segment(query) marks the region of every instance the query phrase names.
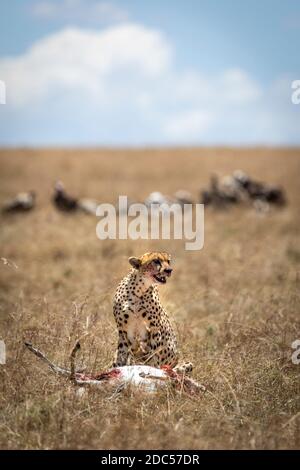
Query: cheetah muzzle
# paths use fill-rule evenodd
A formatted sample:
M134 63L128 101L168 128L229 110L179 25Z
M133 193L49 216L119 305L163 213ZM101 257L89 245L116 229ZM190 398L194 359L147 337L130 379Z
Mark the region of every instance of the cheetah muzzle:
M155 280L159 283L165 284L166 282L166 277L164 276L155 275L153 276Z

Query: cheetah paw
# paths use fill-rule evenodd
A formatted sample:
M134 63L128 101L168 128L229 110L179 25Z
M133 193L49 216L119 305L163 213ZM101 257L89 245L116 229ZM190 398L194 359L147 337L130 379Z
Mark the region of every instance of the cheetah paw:
M193 368L193 364L191 362L187 362L189 363L185 363L177 366L173 369L178 373L181 374L188 374L192 372Z

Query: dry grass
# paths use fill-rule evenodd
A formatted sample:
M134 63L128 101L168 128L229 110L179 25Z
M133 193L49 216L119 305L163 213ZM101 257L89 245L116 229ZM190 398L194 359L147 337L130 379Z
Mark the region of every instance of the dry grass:
M0 448L199 448L297 448L300 444L299 425L300 394L299 377L300 367L291 363L291 342L300 336L299 320L300 204L299 181L300 151L263 149L241 150L220 149L182 150L101 151L5 150L0 151L1 178L0 202L19 190L35 188L38 193L38 208L29 214L1 218L1 256L13 261L19 268L0 264L1 288L0 335L7 344L8 358L6 366L0 366ZM116 342L116 333L111 308L111 299L117 283L128 270L127 257L153 249L169 250L175 258L174 274L167 286L161 288L161 295L177 328L183 358L196 364L194 377L209 387L211 391L198 400L179 395L137 396L130 393L111 398L106 393L91 391L79 399L70 383L51 374L23 345L23 339L29 339L58 363L66 363L75 338L87 332L79 359L92 371L110 366ZM205 247L201 252L186 252L182 241L99 241L95 234L96 220L84 215L67 216L57 212L49 203L53 182L58 177L64 180L70 192L99 199L106 202L115 201L119 194L127 194L133 199L141 199L154 189L170 194L179 188L189 188L196 197L200 187L205 185L212 170L224 174L240 167L258 177L287 187L289 207L274 212L262 219L251 210L236 208L224 214L206 210Z

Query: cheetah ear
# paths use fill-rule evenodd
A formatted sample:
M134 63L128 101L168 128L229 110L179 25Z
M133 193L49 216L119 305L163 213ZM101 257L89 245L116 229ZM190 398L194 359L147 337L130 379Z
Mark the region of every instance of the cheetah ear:
M130 257L128 261L129 261L129 262L135 269L139 269L139 268L141 265L141 260L138 258L134 257Z

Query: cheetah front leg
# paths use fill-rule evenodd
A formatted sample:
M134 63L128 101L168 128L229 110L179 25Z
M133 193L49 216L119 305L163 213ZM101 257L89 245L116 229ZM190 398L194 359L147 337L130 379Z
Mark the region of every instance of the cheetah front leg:
M115 360L113 364L113 367L119 367L127 365L129 354L128 339L126 333L122 332L120 333L119 334L118 345L116 353Z

